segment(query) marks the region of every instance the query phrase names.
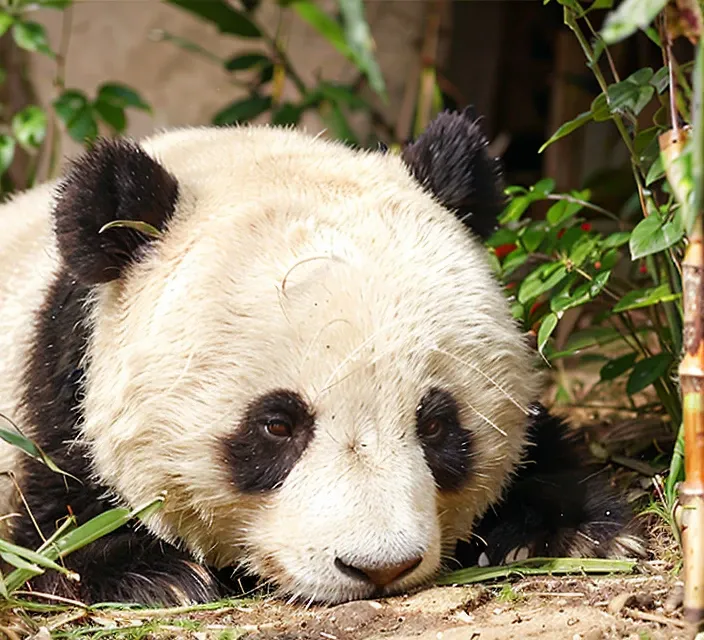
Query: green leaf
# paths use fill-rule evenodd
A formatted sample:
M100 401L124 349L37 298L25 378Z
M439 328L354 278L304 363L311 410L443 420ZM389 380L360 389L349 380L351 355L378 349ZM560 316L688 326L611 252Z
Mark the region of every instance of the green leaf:
M89 106L87 106L77 112L71 120L66 123L67 130L72 139L78 142L83 143L94 140L98 134L98 127L94 115L93 109Z
M138 231L148 236L156 238L161 237L162 235L161 231L149 224L145 222L137 220L114 220L108 223L107 223L101 227L98 233L101 234L108 229L117 228L130 228Z
M672 362L672 357L666 353L662 353L657 355L644 359L636 363L627 381L626 390L629 395L633 395L644 389L656 381L667 372Z
M0 552L0 558L1 558L10 565L16 568L23 569L36 575L39 575L45 571L37 565L29 562L14 554L9 552Z
M530 254L526 252L523 248L519 247L508 255L504 260L502 266L502 272L504 277L508 275L526 262Z
M66 123L80 111L90 104L86 95L82 92L78 90L66 90L53 102L53 106L61 120Z
M123 109L130 107L148 112L152 111L150 107L140 96L134 89L118 83L107 83L102 85L99 89L97 97L97 101L104 102Z
M605 249L613 248L621 246L629 242L631 236L631 232L617 232L610 235L602 241L602 248Z
M632 573L638 563L634 560L607 560L592 558L531 558L524 560L499 566L480 567L476 566L459 570L439 577L435 582L440 585L470 584L498 579L507 579L513 577L523 577L529 575L548 575L598 573L602 574L619 573Z
M674 300L679 298L680 294L671 292L668 284L663 284L657 287L630 291L622 297L616 305L612 308L613 313L620 313L626 311L645 307Z
M375 45L365 18L363 0L338 0L338 4L342 18L346 42L350 49L354 54L355 62L368 79L371 87L378 95L385 97L386 91L384 80L374 54Z
M271 124L277 126L294 125L298 124L304 111L303 107L294 104L290 102L284 102L272 113Z
M261 31L250 19L247 15L235 9L225 0L165 0L171 4L177 6L215 25L221 33L234 35L246 38L261 38Z
M296 0L289 4L298 14L301 18L307 22L331 44L335 48L347 58L351 58L353 54L347 42L343 26L329 15L314 2L309 0Z
M656 213L645 218L633 229L629 243L631 255L633 260L662 251L674 245L681 240L684 234L681 221L677 216L671 221L663 222Z
M570 121L563 123L539 149L538 153L542 153L546 148L558 140L565 137L585 124L593 119L593 116L591 112L583 112Z
M530 194L524 196L514 197L508 204L499 217L499 223L504 224L516 221L520 218L527 209L536 199Z
M656 72L650 80L650 84L655 88L658 94L662 94L669 86L669 70L667 66L663 66Z
M8 423L14 429L11 431L0 427L0 439L17 448L37 461L44 464L55 473L59 473L67 476L72 477L58 467L36 443L22 434L16 426L7 418L0 414L0 418Z
M124 132L127 122L125 112L123 108L114 105L97 99L94 103L93 107L95 111L100 117L107 124L118 133Z
M45 111L38 106L30 105L15 114L12 120L11 127L16 140L24 147L30 149L35 149L39 147L43 141L46 134L48 121Z
M343 112L337 104L327 103L321 111L322 120L335 138L349 144L358 145L357 139Z
M225 62L225 68L229 71L238 71L251 69L254 67L260 67L272 64L270 58L263 54L254 52L252 53L245 53L234 57Z
M567 274L567 270L565 266L560 263L549 263L540 266L528 275L521 284L518 294L518 301L523 304L538 297L540 295L558 285Z
M564 346L563 351L550 354L550 360L562 357L574 355L582 350L597 346L602 346L621 339L621 335L617 330L610 327L593 327L578 331L572 333Z
M607 89L607 94L609 106L612 112L629 111L637 116L650 101L655 93L655 88L648 83L653 75L652 69L648 68L644 68L639 70L623 81L610 85Z
M4 174L9 168L14 158L16 144L14 139L10 136L5 134L0 134L0 176Z
M507 244L516 243L518 236L517 232L513 230L503 227L499 227L489 238L485 243L488 247L495 248Z
M555 180L551 178L543 178L530 188L530 192L537 196L544 197L552 193L555 187Z
M12 33L16 44L23 49L34 52L40 52L51 56L55 56L49 47L46 32L43 26L37 22L27 21L15 22L12 28Z
M583 208L583 205L565 200L560 200L550 207L546 215L546 219L554 228L575 215Z
M315 89L315 93L319 93L321 97L336 103L341 106L345 106L351 109L364 109L370 105L356 93L352 87L323 81L319 83Z
M12 25L14 22L14 17L8 13L4 10L0 9L0 36L4 35Z
M665 170L663 164L662 158L659 154L651 165L646 176L645 182L646 186L650 186L650 185L658 180L662 179L665 175Z
M606 93L601 93L591 102L590 110L595 122L600 122L608 120L611 118L611 113L608 102Z
M537 250L544 238L547 232L543 223L539 222L533 222L523 230L520 236L521 243L527 252L531 253Z
M38 552L11 543L0 538L0 552L12 554L43 568L56 570L65 574L69 573L65 568L58 564L52 559Z
M550 300L550 305L551 311L558 313L574 307L580 306L594 299L604 288L611 274L611 271L602 271L595 276L591 281L584 283L576 288L571 294L568 287Z
M549 338L558 324L558 316L554 313L549 313L542 321L538 333L538 351L542 354L545 346Z
M572 264L572 268L576 268L581 266L585 260L589 257L599 244L599 238L597 237L589 236L585 234L574 243L569 255L569 259Z
M614 44L630 36L639 29L643 30L650 26L656 16L665 6L668 0L623 0L614 12L610 13L606 19L601 34L607 44Z
M613 380L632 368L637 358L637 353L632 352L618 358L610 360L600 369L600 381L608 381Z
M250 121L263 113L271 107L272 101L271 96L258 96L256 95L236 101L216 114L213 119L213 124L220 126Z

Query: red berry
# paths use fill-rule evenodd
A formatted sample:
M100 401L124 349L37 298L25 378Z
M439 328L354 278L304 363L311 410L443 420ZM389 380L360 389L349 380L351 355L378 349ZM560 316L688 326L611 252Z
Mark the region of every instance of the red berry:
M641 263L640 267L639 268L639 272L642 274L647 274L648 271L647 266L645 263Z
M533 315L535 311L536 311L542 306L542 302L538 301L536 301L531 307L529 313L529 315Z
M557 234L557 238L559 239L563 237L566 231L566 229L560 229Z
M594 264L594 268L598 270L599 268L600 270L602 265L600 261L596 261Z
M501 260L516 249L518 246L514 243L508 243L499 246L495 248L495 255Z
M585 222L581 224L581 229L586 232L587 232L591 231L592 227L591 223L587 222Z
M508 290L510 290L515 288L517 283L515 282L510 282L506 284L505 287Z

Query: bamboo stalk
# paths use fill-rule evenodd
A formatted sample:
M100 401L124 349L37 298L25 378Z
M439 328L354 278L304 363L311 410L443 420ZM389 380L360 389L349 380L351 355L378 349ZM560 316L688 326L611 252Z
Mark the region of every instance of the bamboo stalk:
M704 291L704 236L701 215L699 215L689 239L689 243L683 263L684 337L685 352L679 368L683 397L683 415L685 446L685 480L680 487L680 500L682 507L682 539L684 562L684 617L695 633L704 629L704 393L704 347L702 318Z

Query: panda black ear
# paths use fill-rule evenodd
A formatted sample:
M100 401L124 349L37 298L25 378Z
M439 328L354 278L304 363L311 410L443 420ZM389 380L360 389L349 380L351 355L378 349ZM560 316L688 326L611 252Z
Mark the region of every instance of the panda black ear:
M59 249L63 258L73 273L85 284L107 282L118 278L126 266L138 258L139 254L154 238L131 227L113 227L100 232L105 225L116 220L141 221L161 231L173 213L178 194L178 181L162 166L135 143L123 140L100 140L72 164L58 188L53 214Z
M500 168L498 161L489 157L486 147L488 143L470 107L461 112L442 112L416 140L406 146L402 153L402 158L418 182L435 196L440 203L455 212L459 219L482 238L487 238L496 228L498 216L505 204Z

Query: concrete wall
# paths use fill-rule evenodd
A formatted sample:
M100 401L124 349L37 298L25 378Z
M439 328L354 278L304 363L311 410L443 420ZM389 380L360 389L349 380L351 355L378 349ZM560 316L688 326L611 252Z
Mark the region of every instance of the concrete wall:
M215 112L244 94L244 90L233 85L229 74L220 66L195 54L184 51L172 43L154 40L154 34L161 30L192 40L222 57L256 49L259 41L238 39L219 34L213 26L182 10L155 0L77 0L71 12L41 11L37 19L46 26L54 50L66 49L65 87L82 89L91 96L102 81L118 81L136 88L155 111L152 116L134 111L129 113L129 135L141 136L161 127L208 123ZM402 102L406 87L411 87L419 55L425 3L420 1L394 0L372 0L366 4L367 15L377 46L378 59L388 85L390 101L382 110L392 123ZM256 17L268 32L273 33L280 21L287 34L289 56L303 78L310 83L317 77L347 82L357 76L355 69L310 27L291 11L282 12L273 0L264 0ZM44 56L32 55L32 76L40 100L46 104L58 94L54 84L56 64ZM74 154L79 147L63 135L61 154ZM317 132L323 127L316 117L307 117L305 127ZM295 96L295 88L287 86L285 96ZM335 6L327 0L322 5Z

